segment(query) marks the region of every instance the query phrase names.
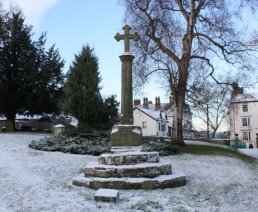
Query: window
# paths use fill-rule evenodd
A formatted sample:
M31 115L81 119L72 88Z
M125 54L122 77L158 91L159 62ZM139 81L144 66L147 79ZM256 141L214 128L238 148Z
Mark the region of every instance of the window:
M166 128L164 123L163 125L162 123L161 127L161 131L163 131L164 132Z
M147 123L146 122L142 122L142 128L147 128Z
M242 126L250 126L250 118L242 118Z
M242 107L242 111L244 112L248 112L248 104L243 104Z
M243 140L248 141L252 140L251 139L251 133L249 132L243 132Z

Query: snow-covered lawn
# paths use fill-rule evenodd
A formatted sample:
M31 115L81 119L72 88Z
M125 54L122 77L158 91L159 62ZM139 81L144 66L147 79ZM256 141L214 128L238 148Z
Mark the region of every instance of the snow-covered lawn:
M237 150L243 154L248 155L254 158L258 159L258 149L238 149L240 150Z
M238 159L219 156L202 156L187 154L160 157L162 162L171 162L173 169L180 170L186 174L187 178L187 186L171 189L145 191L143 190L124 190L120 191L121 202L119 204L96 202L94 200L95 190L82 188L71 185L71 180L78 175L84 166L89 162L98 160L96 156L67 154L58 152L44 152L31 149L27 146L33 140L46 136L41 134L2 133L0 136L0 211L17 211L21 212L58 211L76 211L95 211L163 211L234 211L257 211L258 205L257 197L258 193L258 161L253 164L248 164Z

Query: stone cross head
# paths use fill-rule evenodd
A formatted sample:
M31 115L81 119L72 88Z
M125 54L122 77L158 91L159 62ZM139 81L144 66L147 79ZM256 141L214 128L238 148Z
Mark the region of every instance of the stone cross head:
M124 40L124 51L126 52L130 52L130 47L129 43L130 39L132 39L136 41L138 41L140 37L138 33L136 31L134 34L130 34L129 32L131 29L132 28L128 25L126 25L122 28L124 31L124 35L120 35L119 33L116 34L114 38L118 41L123 40Z

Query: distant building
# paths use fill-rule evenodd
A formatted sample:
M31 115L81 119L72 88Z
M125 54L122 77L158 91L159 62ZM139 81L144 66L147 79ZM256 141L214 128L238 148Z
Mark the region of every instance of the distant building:
M141 100L134 100L134 110L133 108L134 125L142 127L142 132L143 136L156 136L171 137L173 119L174 115L173 111L173 107L171 103L160 103L160 97L155 97L155 102L153 105L152 101L148 101L148 98L143 98L143 104L141 104ZM183 117L183 137L188 138L193 138L192 123L192 114L188 105L185 105L183 112L184 112Z
M75 120L73 117L69 117L59 116L58 117L49 115L24 115L16 114L15 123L15 129L17 130L36 131L40 131L51 132L51 131L53 127L54 126L58 124L62 124L66 127L70 125L73 125ZM1 116L0 114L0 128L6 126L8 122L7 121L6 116L2 114Z
M244 94L242 89L240 93L239 92L233 91L232 98L229 108L230 128L230 139L234 139L236 136L241 140L246 143L247 148L252 146L257 149L257 145L256 138L258 134L258 93L254 93Z

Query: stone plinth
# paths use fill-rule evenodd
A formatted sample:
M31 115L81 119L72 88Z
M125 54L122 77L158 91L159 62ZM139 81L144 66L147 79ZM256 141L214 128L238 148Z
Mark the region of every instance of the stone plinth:
M145 163L158 163L159 161L159 153L157 152L128 152L130 153L111 154L103 154L98 157L98 162L99 164L112 165L129 165Z
M129 152L128 154L124 153L120 154L104 154L99 157L98 162L93 163L89 163L86 167L84 173L80 174L78 177L73 179L73 184L78 186L95 189L103 188L120 189L143 189L145 190L170 188L182 186L186 185L186 176L180 173L172 171L172 167L170 163L159 163L159 156L158 152Z
M172 173L172 168L171 164L167 163L148 163L132 165L123 165L119 166L111 165L105 165L99 164L96 162L90 162L86 167L84 172L86 177L97 177L106 178L115 177L119 178L126 177L142 177L153 178L162 175L168 175Z
M142 144L142 134L141 127L132 125L116 125L118 126L114 126L111 133L111 138L112 146L138 146Z
M115 202L115 203L119 202L119 191L114 189L98 189L98 190L95 195L95 199L96 201L111 202Z

